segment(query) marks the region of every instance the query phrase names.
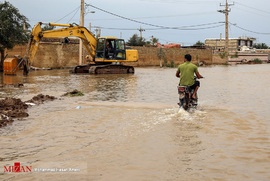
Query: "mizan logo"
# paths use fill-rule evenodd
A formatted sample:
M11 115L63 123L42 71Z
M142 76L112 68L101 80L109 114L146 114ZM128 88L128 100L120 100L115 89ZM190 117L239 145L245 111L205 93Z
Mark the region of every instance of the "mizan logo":
M4 172L31 172L32 170L32 166L21 166L20 162L16 162L15 161L14 166L4 166Z

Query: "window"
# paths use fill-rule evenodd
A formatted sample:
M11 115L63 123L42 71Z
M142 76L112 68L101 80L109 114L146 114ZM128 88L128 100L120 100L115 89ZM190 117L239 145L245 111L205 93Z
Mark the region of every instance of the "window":
M116 59L119 60L125 60L126 58L125 43L123 39L118 39L116 42Z
M105 39L98 39L96 50L96 58L104 58L104 53Z

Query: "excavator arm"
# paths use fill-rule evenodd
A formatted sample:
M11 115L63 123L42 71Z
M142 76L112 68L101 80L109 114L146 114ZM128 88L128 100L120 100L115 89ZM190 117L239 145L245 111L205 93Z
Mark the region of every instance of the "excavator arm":
M41 26L44 23L38 22L34 27L32 31L31 36L28 43L26 52L24 58L24 74L27 74L29 71L31 63L33 60L37 50L40 42L43 37L51 37L49 38L58 37L76 37L81 39L85 47L94 61L95 58L95 53L97 42L97 40L92 33L88 31L85 27L79 26L75 26L68 24L63 24L49 23L50 26L56 26L67 27L53 30L42 31Z
M125 44L123 39L118 39L114 37L103 37L96 39L92 33L82 26L67 24L63 24L49 23L50 26L59 26L65 28L56 29L52 30L42 31L41 25L45 23L40 22L35 25L32 31L24 58L19 64L18 66L24 65L24 74L28 74L31 64L32 63L38 48L40 42L43 37L51 38L56 37L76 37L81 39L92 60L96 64L79 65L74 68L73 73L91 73L95 74L104 73L134 73L134 67L130 66L123 65L122 62L134 62L138 61L138 50L126 49Z

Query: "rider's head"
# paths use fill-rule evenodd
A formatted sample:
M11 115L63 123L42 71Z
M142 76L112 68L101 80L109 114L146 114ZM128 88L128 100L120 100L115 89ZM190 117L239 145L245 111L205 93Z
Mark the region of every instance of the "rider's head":
M190 54L186 54L185 57L186 60L190 62L192 58Z

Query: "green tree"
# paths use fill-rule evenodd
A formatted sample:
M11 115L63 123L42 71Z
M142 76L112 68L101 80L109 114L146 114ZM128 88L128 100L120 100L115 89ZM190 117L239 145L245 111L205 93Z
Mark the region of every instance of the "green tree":
M142 46L146 44L145 38L142 38L137 35L139 34L134 34L128 41L127 43L131 46Z
M24 25L26 29L30 27L30 24L27 22L28 20L25 16L20 14L18 9L8 2L4 1L6 2L2 3L0 1L0 47L1 57L0 68L1 72L3 69L4 53L6 48L9 49L13 48L15 45L22 44L26 43L29 37L27 33L24 29Z
M144 46L146 43L145 38L139 38L137 42L137 46Z
M205 44L203 42L199 41L198 41L192 46L205 46Z
M131 46L136 46L136 42L138 38L138 35L136 34L134 34L128 41L127 43Z
M153 38L153 44L157 43L157 42L160 40L154 37ZM145 43L147 44L151 44L152 42L152 37L150 40Z
M260 49L269 49L269 47L264 43L257 43L259 44L255 44L254 43L253 48Z
M154 37L153 39L153 43L156 43L160 40Z

